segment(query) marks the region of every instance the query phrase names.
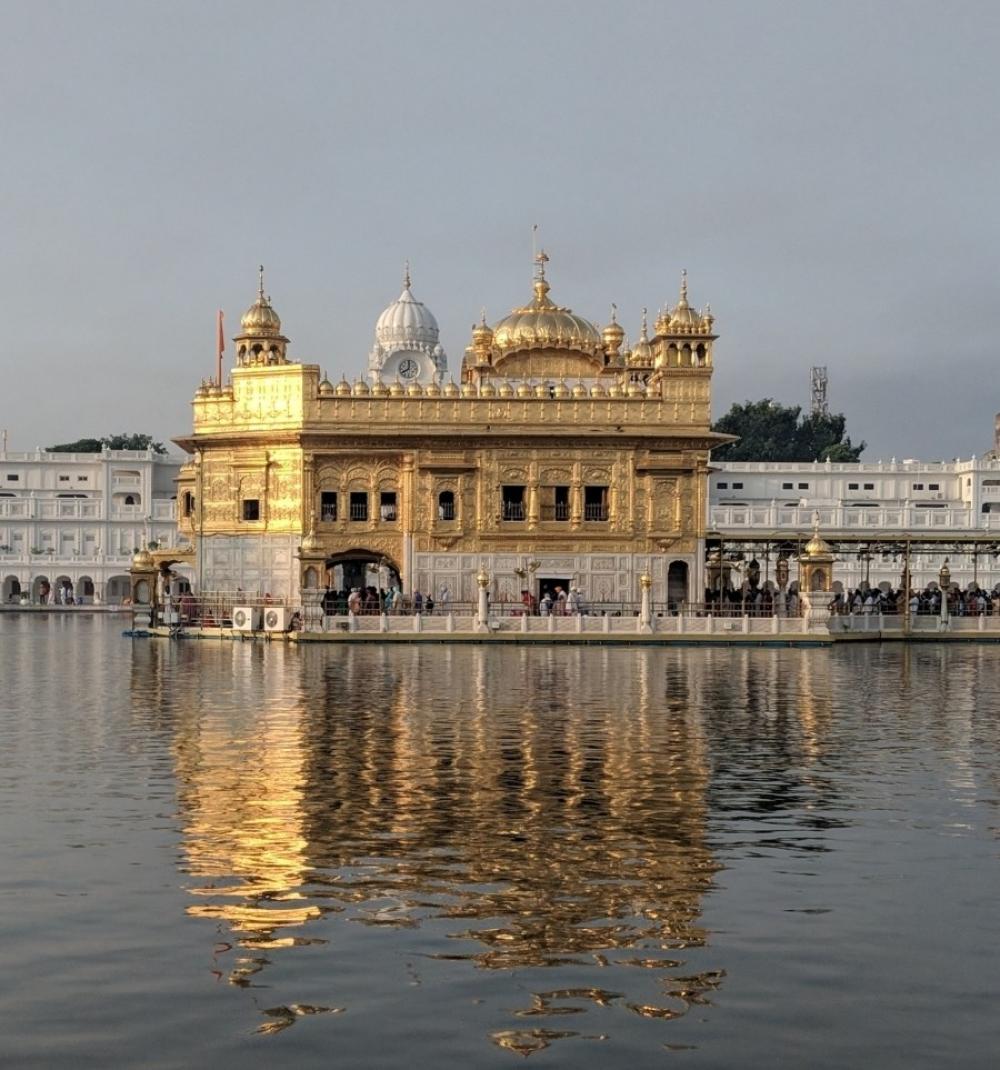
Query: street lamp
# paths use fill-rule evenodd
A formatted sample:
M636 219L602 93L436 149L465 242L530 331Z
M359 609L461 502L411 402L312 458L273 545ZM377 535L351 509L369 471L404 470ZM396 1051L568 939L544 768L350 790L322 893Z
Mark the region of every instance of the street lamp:
M945 622L949 616L948 593L950 588L951 578L951 574L948 562L950 560L946 557L940 570L938 580L939 584L941 601L940 610L940 619Z

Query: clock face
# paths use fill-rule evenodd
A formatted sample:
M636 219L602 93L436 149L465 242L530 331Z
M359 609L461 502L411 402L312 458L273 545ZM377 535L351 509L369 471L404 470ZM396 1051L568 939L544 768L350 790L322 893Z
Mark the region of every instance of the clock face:
M398 367L399 376L405 379L411 379L416 377L419 372L419 364L414 358L406 357L401 360Z

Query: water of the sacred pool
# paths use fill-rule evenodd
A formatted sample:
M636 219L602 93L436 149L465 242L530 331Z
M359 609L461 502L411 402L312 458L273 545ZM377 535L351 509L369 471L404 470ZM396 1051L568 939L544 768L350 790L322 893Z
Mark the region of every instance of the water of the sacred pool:
M222 641L125 640L121 617L0 613L0 931L2 954L0 1065L15 1067L513 1067L523 1059L538 1067L994 1067L1000 1045L1000 909L1000 658L994 645L855 646L829 649L502 647L483 645L309 646Z

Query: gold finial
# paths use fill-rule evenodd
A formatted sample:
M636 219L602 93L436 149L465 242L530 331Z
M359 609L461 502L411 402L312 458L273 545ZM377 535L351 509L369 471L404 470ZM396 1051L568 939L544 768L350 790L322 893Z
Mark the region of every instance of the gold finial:
M618 322L616 317L617 311L617 307L616 303L612 302L611 305L611 323L614 324Z
M647 326L647 309L644 305L642 309L641 336L642 340L647 340L648 333Z
M813 538L819 538L820 515L818 511L813 511Z
M688 296L688 276L687 269L682 269L681 276L680 299L681 304L687 306Z
M261 263L259 266L259 287L258 294L259 298L262 302L265 300L264 289L264 267Z
M536 265L535 274L536 281L545 281L545 270L544 265L550 260L543 247L535 256L534 259Z
M535 295L536 307L548 306L547 294L550 288L545 277L545 264L550 259L542 248L535 257L535 273L533 287Z
M480 326L487 326L486 313L486 309L484 305L481 310L481 315Z
M404 262L404 288L408 290L411 286L410 263L407 258Z

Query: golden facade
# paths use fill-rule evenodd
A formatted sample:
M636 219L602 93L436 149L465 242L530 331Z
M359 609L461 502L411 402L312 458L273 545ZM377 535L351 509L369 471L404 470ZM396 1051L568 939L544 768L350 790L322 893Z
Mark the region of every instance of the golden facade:
M228 385L204 384L195 394L193 434L177 441L194 456L180 476L180 528L194 541L201 589L236 589L295 600L300 588L323 586L333 574L346 585L376 569L407 591L447 592L451 602L473 601L477 571L487 569L494 598L517 600L522 590L547 578L574 585L590 601L636 600L638 576L646 570L654 577L654 599L693 599L702 587L709 451L724 438L710 431L713 317L689 306L686 277L676 306L658 315L651 337L644 322L638 343L629 349L615 315L603 330L550 300L544 253L537 258L533 300L492 327L481 321L464 356L459 383L345 380L335 385L321 375L319 365L291 362L278 316L262 286L236 340L237 363Z

